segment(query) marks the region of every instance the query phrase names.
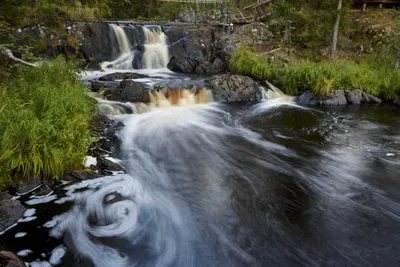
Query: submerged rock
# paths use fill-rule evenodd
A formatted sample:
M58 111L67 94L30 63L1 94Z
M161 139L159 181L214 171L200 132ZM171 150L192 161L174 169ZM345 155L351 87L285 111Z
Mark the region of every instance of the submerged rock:
M100 169L108 171L123 171L124 169L118 164L108 159L101 157L100 158L99 156L97 165Z
M101 177L105 175L104 171L99 168L100 167L94 166L93 165L81 171L73 171L65 173L63 177L63 180L67 181L78 182L85 180L93 179Z
M393 105L398 106L396 107L400 107L400 99L397 99L393 101Z
M247 76L226 74L221 75L215 75L210 78L207 82L214 95L215 99L220 102L234 102L253 101L257 101L261 100L262 96L260 88L256 82L251 78Z
M148 91L143 85L132 80L123 80L120 85L120 88L118 88L114 90L107 90L104 94L105 97L109 100L128 102L141 102L146 103L150 102L150 99Z
M98 79L101 81L111 81L129 79L135 79L148 78L149 76L143 74L135 73L121 73L115 72L117 73L111 73L103 76Z
M378 98L363 92L359 89L350 91L346 90L342 90L340 89L323 96L316 95L309 91L305 92L297 98L297 103L304 105L335 105L358 104L379 104L383 101Z

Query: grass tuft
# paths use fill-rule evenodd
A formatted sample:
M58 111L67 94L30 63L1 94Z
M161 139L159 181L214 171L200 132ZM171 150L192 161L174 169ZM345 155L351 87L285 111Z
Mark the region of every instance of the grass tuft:
M248 48L243 46L237 50L230 62L230 68L231 72L255 77L260 77L272 81L278 82L284 92L290 94L296 95L310 89L315 95L326 95L337 89L353 90L357 89L386 100L392 100L400 97L400 70L393 70L393 61L384 58L376 59L366 57L361 63L350 59L334 61L328 61L319 63L313 62L309 62L281 64L269 61L261 56L257 55Z
M73 67L60 58L52 62L46 62L35 68L25 69L18 72L14 78L0 88L0 186L9 183L15 177L59 179L66 170L74 168L82 163L89 147L91 134L88 127L89 122L94 110L93 104L85 94L85 88L77 78Z

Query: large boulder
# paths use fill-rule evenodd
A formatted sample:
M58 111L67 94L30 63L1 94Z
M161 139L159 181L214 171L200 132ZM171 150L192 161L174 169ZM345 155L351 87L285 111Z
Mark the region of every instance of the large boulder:
M253 101L257 101L261 100L262 96L260 88L256 82L252 78L245 76L239 75L223 74L221 75L215 75L210 78L207 83L212 91L216 100L220 102L234 102Z
M104 93L104 95L107 99L116 101L131 102L141 102L146 103L150 102L149 92L148 91L143 85L132 80L123 80L120 85L120 88L118 88L114 90L109 90Z

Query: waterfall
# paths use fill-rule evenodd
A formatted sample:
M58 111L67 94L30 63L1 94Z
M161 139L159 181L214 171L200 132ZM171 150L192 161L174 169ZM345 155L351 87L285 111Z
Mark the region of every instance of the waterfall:
M135 61L140 60L139 63L134 66L138 66L142 65L144 69L161 69L166 68L169 61L168 41L166 36L162 31L161 27L155 27L150 29L146 27L139 27L135 29L140 29L144 36L144 41L142 36L136 32L132 32L131 28L125 28L114 24L110 24L111 33L115 35L118 46L118 56L114 60L101 63L101 67L105 70L110 69L126 69L124 70L134 69L133 65L133 61L135 57L135 53L142 53L142 52L131 48L140 47L140 46L144 47L143 58L136 58ZM127 31L132 34L127 35Z
M143 58L143 64L144 68L149 69L157 69L166 68L169 61L169 57L168 44L166 35L162 32L160 27L155 28L153 31L145 27L143 28L145 35L145 50Z
M130 47L129 40L123 28L114 24L109 25L112 29L117 38L119 46L121 50L121 54L126 54L130 52Z
M132 64L132 63L134 56L134 52L130 50L132 49L130 44L129 39L123 28L119 26L114 24L110 24L111 31L112 31L115 36L116 36L119 50L119 54L117 58L111 62L107 61L102 63L101 64L102 69L133 69Z

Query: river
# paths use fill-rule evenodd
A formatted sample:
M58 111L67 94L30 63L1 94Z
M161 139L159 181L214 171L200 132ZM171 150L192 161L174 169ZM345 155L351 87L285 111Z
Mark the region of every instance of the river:
M32 266L183 266L398 266L400 260L400 109L388 106L349 106L338 108L310 108L274 99L252 104L230 104L214 103L156 108L142 114L114 116L126 125L118 134L122 142L120 158L126 168L127 173L60 187L48 196L25 195L21 200L29 209L17 225L1 235L0 244L14 251Z
M36 196L34 192L19 198L28 209L18 223L0 235L0 246L14 252L32 267L45 266L93 266L106 267L157 266L161 267L292 266L400 266L400 109L389 106L356 106L314 108L297 105L288 97L275 92L266 93L263 102L242 104L212 103L208 90L201 90L197 96L188 90L169 94L178 97L175 102L159 93L152 96L153 103L139 113L135 105L99 99L99 110L126 125L117 134L122 143L119 154L115 155L125 167L126 173L60 186L46 196ZM169 87L191 88L195 84L200 90L204 83L202 77L175 74L158 68L165 68L168 61L167 39L158 27L151 31L145 28L143 61L136 59L138 65L159 70L136 70L150 77L135 80L150 88ZM102 64L108 71L87 73L83 78L84 83L97 78L115 68L130 70L137 55L131 48L126 32L121 27L112 25L120 51L111 61Z

